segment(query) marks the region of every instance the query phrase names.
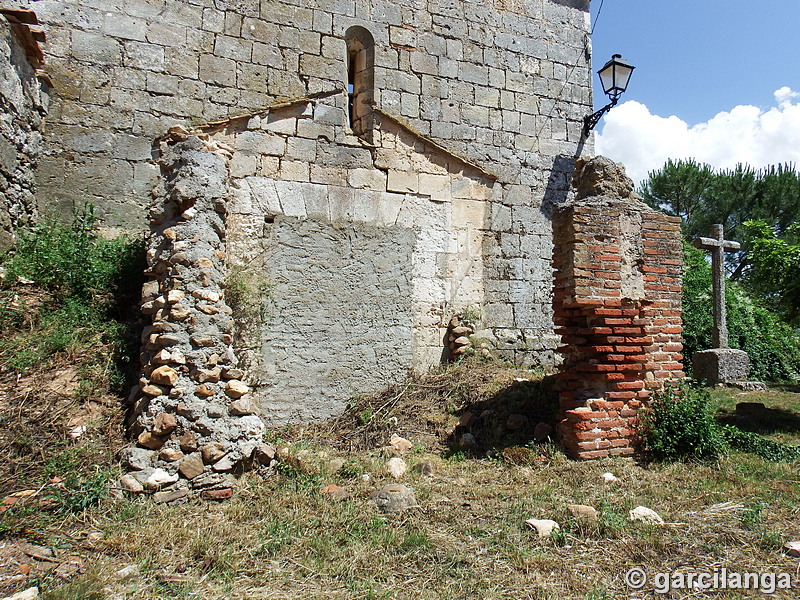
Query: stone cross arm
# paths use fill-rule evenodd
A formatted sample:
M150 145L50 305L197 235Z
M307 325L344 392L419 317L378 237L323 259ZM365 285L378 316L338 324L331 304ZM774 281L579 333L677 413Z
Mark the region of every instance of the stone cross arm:
M718 238L713 238L699 237L694 239L693 242L694 247L707 250L715 250L721 247L723 251L735 251L740 249L740 243L733 241L721 239L721 234Z

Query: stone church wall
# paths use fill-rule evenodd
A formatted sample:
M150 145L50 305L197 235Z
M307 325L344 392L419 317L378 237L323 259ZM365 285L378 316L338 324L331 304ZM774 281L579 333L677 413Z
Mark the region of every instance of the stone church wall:
M275 119L288 129L268 132L282 138L283 147L250 152L240 145L230 165L231 178L245 181L240 190L274 180L278 190L298 190L308 204L326 192L331 212L326 220L285 209L262 238L287 251L284 270L301 259L286 240L314 229L303 220L324 221L331 231L301 235L323 262L336 258L324 236L371 229L399 201L433 212L430 231L415 231L415 248L431 242L428 256L409 249L408 232L373 231L370 235L395 236L392 243L371 238L388 263L412 254L409 285L413 294L412 324L394 330L391 318L383 322L398 340L411 335L410 368L428 364L442 352L441 319L454 304L452 298L467 298L481 319L478 326L500 356L521 365L554 363L557 338L553 332L550 207L567 199L573 158L592 149L581 137L583 116L591 111L590 46L588 35L588 0L497 0L489 4L476 0L218 0L214 3L178 0L18 0L17 5L35 9L49 37L44 51L54 87L43 156L37 174L39 207L66 215L86 201L94 202L109 229L147 228L146 206L159 179L157 139L174 125L190 129L305 98L338 97L340 112L348 81L347 32L358 27L374 40L369 101L377 117L413 138L411 146L429 146L444 154L459 157L492 181L491 193L445 205L430 202L420 186L435 188L437 172L415 173L412 163L401 171L379 167L384 143L376 151L331 137L325 115L295 121ZM383 212L359 215L356 205L368 196L379 199ZM265 370L282 369L276 344L275 361ZM289 287L301 283L277 271ZM332 142L322 152L317 140ZM456 228L462 218L473 224Z

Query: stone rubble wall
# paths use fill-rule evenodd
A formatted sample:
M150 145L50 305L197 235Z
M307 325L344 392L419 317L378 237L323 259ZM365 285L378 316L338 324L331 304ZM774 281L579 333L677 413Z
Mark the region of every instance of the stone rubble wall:
M255 411L233 348L234 322L224 296L226 273L227 154L224 150L197 137L180 136L163 145L162 166L165 172L164 183L157 191L151 218L152 231L147 256L149 281L144 285L142 312L152 317L152 324L143 330L143 377L132 393L128 427L138 446L124 449L121 462L133 472L123 485L135 491L137 484L172 501L189 493L190 489L200 490L203 497L217 499L231 494L230 473L244 461L251 460L262 439L266 427Z
M484 239L486 319L499 325L490 332L498 355L519 364L553 364L556 339L552 332L550 206L568 198L572 159L583 151L582 119L591 109L587 0L506 0L489 5L477 0L317 0L220 0L212 4L183 0L20 0L18 4L35 7L49 31L46 52L55 91L46 140L46 154L37 173L41 206L68 214L72 207L92 200L109 227L145 228L144 203L160 174L153 158L153 140L175 125L192 126L259 110L283 100L343 91L347 77L345 33L353 25L368 29L375 41L375 109L409 124L410 128L496 176L496 189L486 209L492 240ZM283 162L280 180L330 186L329 173L338 168L354 168L358 158L345 152L332 153L325 164L303 157L307 136L285 148L296 160Z
M37 68L41 66L35 54L29 56L31 47L38 51L38 45L28 25L20 22L12 10L9 15L0 15L0 252L13 244L15 230L34 224L37 213L34 192L34 175L36 166L42 151L42 137L43 119L46 112L48 99L37 76ZM35 22L35 15L28 13L19 16Z
M649 208L637 197L628 194L633 187L625 185L625 193L585 197L558 208L553 215L554 239L553 265L555 272L554 308L557 331L562 337L561 352L564 358L557 377L562 417L559 427L562 442L569 453L581 459L633 454L638 445L638 410L646 405L651 393L668 382L683 379L681 326L682 262L680 220ZM604 168L613 162L600 158Z

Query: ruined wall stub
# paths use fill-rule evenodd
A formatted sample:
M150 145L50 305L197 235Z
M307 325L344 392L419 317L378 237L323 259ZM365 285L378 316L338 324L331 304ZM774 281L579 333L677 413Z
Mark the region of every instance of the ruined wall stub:
M37 17L28 11L2 10L0 14L0 251L4 250L13 243L15 229L33 224L37 212L34 197L34 171L42 150L42 134L43 120L47 107L47 96L38 77L38 70L41 66L41 58L38 40L43 39L37 28L31 28Z
M562 418L559 428L563 445L574 457L586 459L633 453L638 443L637 414L655 388L683 377L681 332L682 262L680 220L650 208L631 192L633 186L620 167L602 156L576 164L578 199L556 208L553 215L555 284L554 301L555 322L563 344L559 350L565 358L557 376Z
M486 235L481 239L483 323L500 356L520 364L552 363L556 340L552 332L549 202L562 202L568 195L572 158L582 152L582 117L591 110L587 0L532 0L488 4L476 0L428 1L351 0L215 2L213 7L184 0L24 0L18 3L36 9L50 36L45 51L55 89L46 140L46 156L37 172L40 205L65 212L87 200L95 202L108 227L145 227L145 206L160 174L153 158L153 141L174 125L190 126L257 111L282 100L343 92L348 78L345 33L353 27L364 27L374 40L374 107L496 177L495 190L484 206ZM291 144L297 158L271 157L280 163L281 179L311 186L327 185L335 169L348 168L349 154L335 153L341 163L320 165L320 157L302 154L308 133L285 132L304 139ZM362 189L348 182L350 193Z

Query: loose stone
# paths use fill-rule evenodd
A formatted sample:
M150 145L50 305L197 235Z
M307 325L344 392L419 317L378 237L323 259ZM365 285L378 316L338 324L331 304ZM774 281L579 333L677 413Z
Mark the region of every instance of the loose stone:
M663 518L657 513L651 509L643 506L638 506L630 511L629 512L629 521L637 521L652 525L660 525L664 524Z
M412 489L400 484L389 484L374 492L371 496L377 507L381 512L391 513L419 506Z
M403 475L407 472L407 466L404 460L398 457L394 457L388 461L386 466L387 470L391 476L397 479Z
M540 538L551 538L554 531L560 529L559 523L549 519L529 519L524 522L535 530Z

